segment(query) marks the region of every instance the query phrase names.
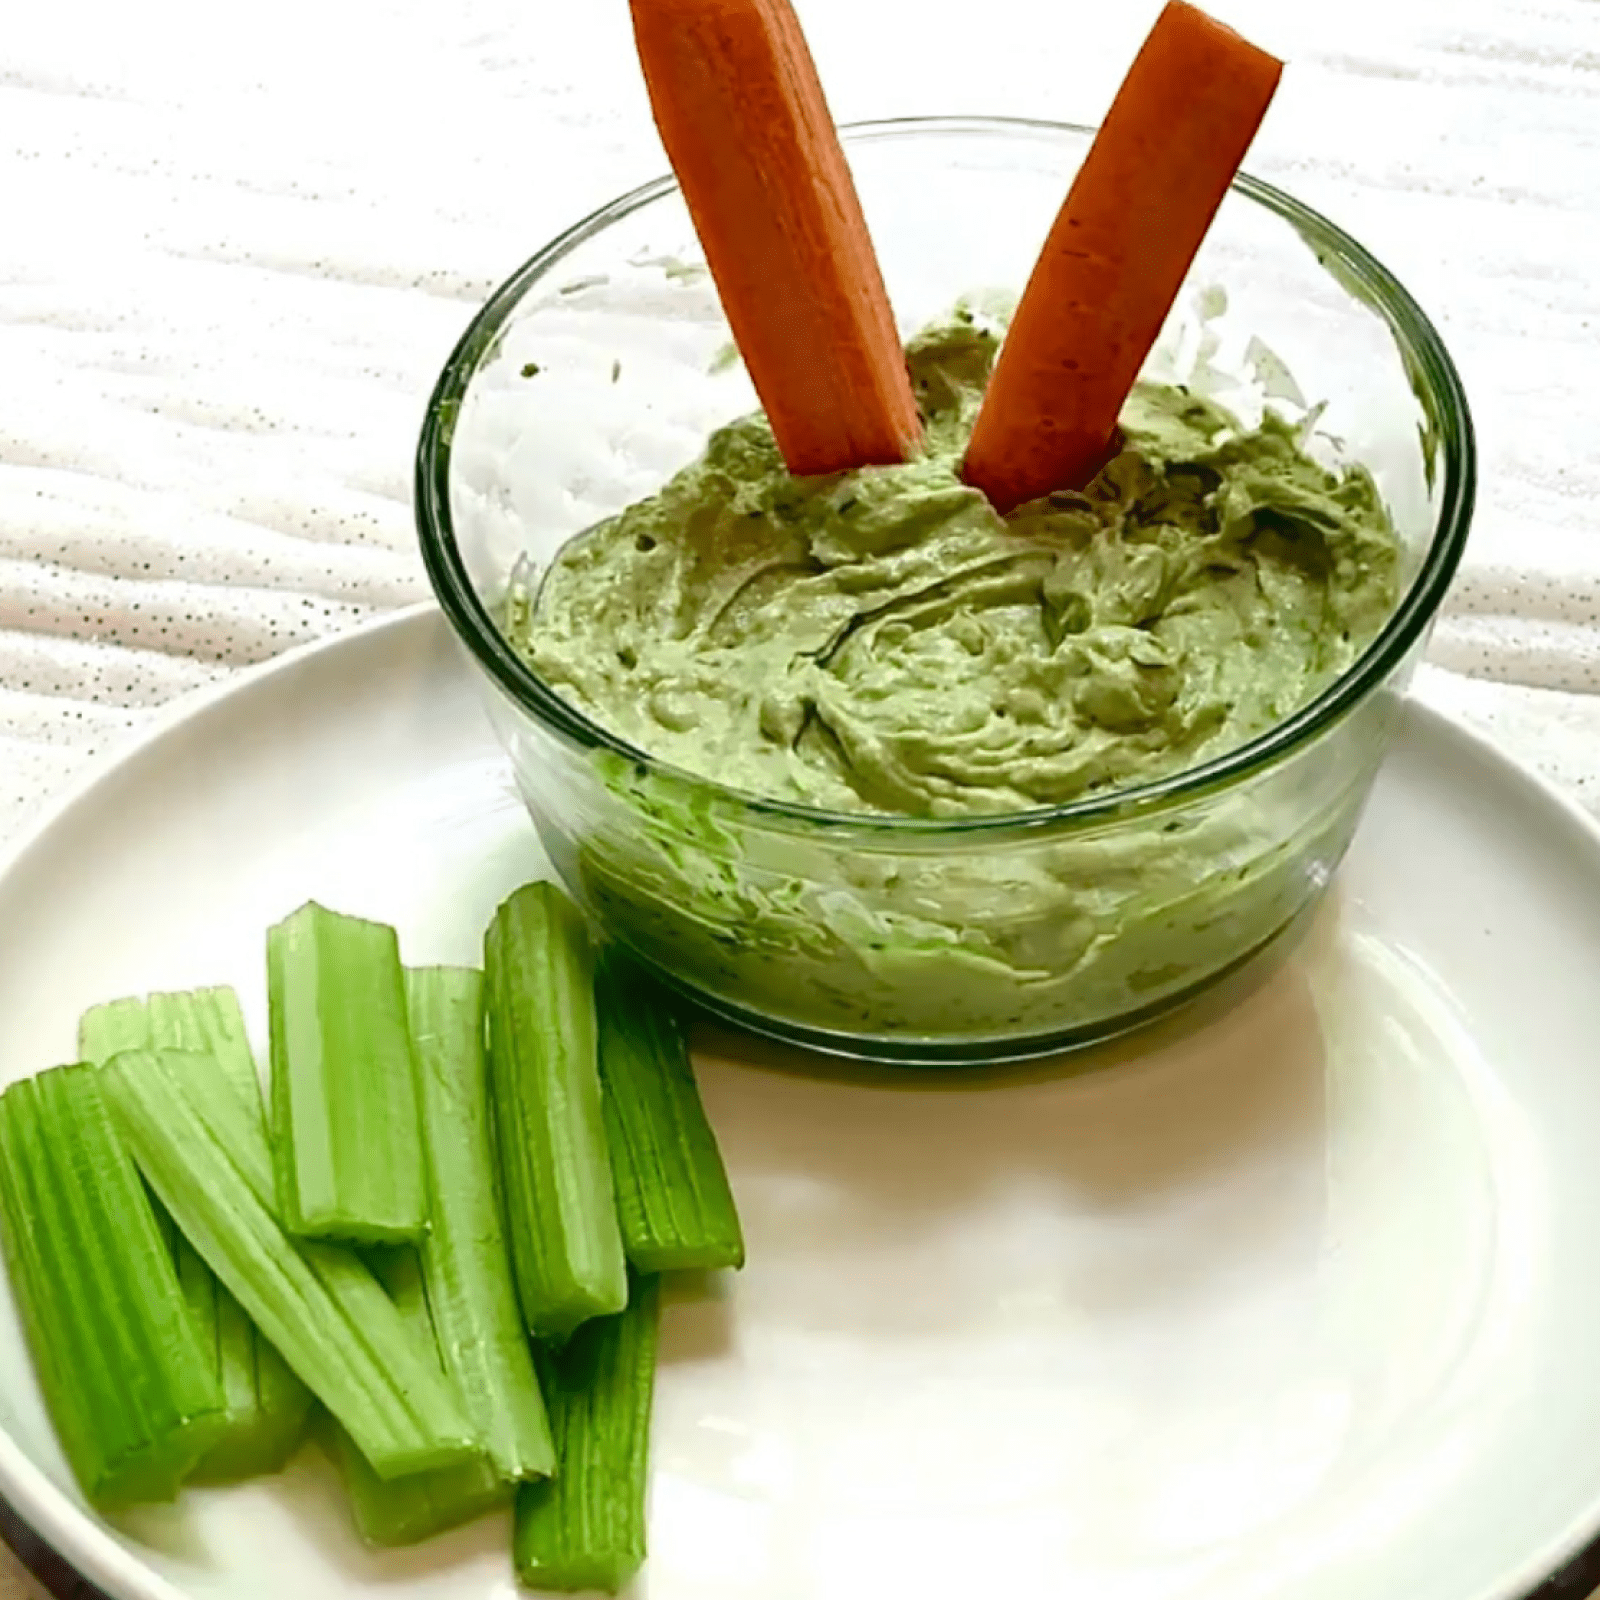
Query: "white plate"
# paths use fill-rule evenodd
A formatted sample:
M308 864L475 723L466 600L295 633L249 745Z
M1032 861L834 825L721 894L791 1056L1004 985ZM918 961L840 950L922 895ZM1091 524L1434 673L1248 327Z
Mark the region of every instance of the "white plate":
M1109 1600L1506 1600L1530 1588L1600 1525L1600 843L1582 815L1467 734L1413 709L1334 900L1296 951L1220 1002L1091 1059L1099 1070L853 1077L719 1037L702 1052L703 1086L742 1202L751 1264L719 1293L685 1290L668 1310L655 1430L648 1600L979 1600L992 1595ZM544 867L467 675L436 616L416 612L276 665L173 722L100 776L27 841L0 876L0 1080L70 1058L77 1013L95 1000L153 987L233 981L261 1031L263 929L306 897L398 923L408 960L470 961L497 898ZM503 1519L404 1555L369 1556L346 1529L335 1483L312 1454L277 1482L191 1495L108 1525L82 1509L46 1424L8 1297L0 1306L0 1493L118 1600L511 1596Z

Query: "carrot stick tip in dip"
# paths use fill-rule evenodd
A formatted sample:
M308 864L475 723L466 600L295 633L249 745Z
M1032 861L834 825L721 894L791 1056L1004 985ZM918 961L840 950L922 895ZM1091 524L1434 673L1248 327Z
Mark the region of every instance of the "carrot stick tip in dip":
M1118 415L1272 98L1283 64L1183 0L1169 0L1121 87L1058 215L1012 321L965 457L964 479L985 492L1001 513L1054 490L1082 487L1114 448Z

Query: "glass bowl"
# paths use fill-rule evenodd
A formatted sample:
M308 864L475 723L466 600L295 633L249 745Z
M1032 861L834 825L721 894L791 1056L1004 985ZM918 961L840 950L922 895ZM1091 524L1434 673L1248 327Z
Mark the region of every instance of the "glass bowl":
M482 308L447 363L429 405L417 459L416 497L421 546L440 604L477 670L523 797L558 873L602 929L692 999L735 1023L810 1047L883 1060L950 1062L1008 1059L1090 1043L1145 1021L1204 989L1270 943L1320 896L1347 848L1395 726L1397 709L1466 540L1474 493L1474 445L1462 386L1438 335L1399 283L1351 238L1277 189L1242 176L1225 202L1147 371L1209 385L1225 403L1301 409L1313 452L1367 465L1389 506L1402 544L1401 601L1362 659L1308 706L1252 742L1162 781L1028 812L936 820L825 812L750 796L663 764L601 728L543 684L507 643L497 620L513 576L536 579L566 539L654 490L701 451L710 431L755 407L677 186L664 179L618 199L544 247ZM902 332L909 335L969 294L1019 292L1093 133L1082 127L966 117L858 125L843 136Z

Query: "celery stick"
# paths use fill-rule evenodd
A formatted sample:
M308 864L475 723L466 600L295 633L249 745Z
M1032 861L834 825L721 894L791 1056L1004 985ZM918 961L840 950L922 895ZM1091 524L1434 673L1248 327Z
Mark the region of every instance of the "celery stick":
M257 1104L261 1087L256 1059L249 1043L241 1008L234 990L226 985L185 992L154 992L148 998L151 1048L198 1052L212 1056L235 1089L252 1105Z
M395 931L386 925L334 913L311 902L268 931L268 962L274 1147L281 1212L291 1234L368 1243L415 1241L425 1232L427 1220L415 1069L407 1025L403 977Z
M214 1303L222 1377L230 1402L230 1427L213 1451L196 1467L196 1482L230 1482L279 1470L303 1439L312 1406L312 1395L273 1346L178 1233L181 1278L187 1270L204 1276L214 1288ZM210 1055L256 1115L260 1114L261 1081L237 996L232 988L221 986L185 992L154 992L147 998L153 1048L191 1050Z
M79 1021L79 1047L81 1060L102 1064L121 1051L133 1049L171 1049L210 1054L236 1091L252 1102L260 1095L260 1081L237 996L231 987L219 986L184 992L156 992L145 998L125 997L89 1009Z
M223 1425L223 1399L214 1369L193 1328L172 1260L139 1176L118 1134L93 1067L60 1067L14 1085L0 1099L0 1222L16 1300L43 1396L70 1466L88 1499L104 1508L174 1497L182 1480L214 1443Z
M622 1233L628 1261L638 1272L657 1273L670 1270L736 1268L744 1263L744 1245L739 1219L715 1137L704 1112L682 1031L665 997L635 965L613 950L602 959L595 983L604 1114Z
M513 1282L494 1156L482 1024L483 979L477 971L459 968L426 968L407 972L407 1004L419 1074L425 1161L433 1207L430 1233L418 1249L430 1308L445 1365L499 1474L509 1482L548 1474L554 1467L554 1449Z
M81 1015L78 1026L79 1061L101 1067L113 1056L125 1050L150 1048L152 1044L148 1002L141 997L125 997L92 1007ZM211 1307L199 1303L192 1279L184 1274L182 1258L183 1238L157 1198L149 1196L160 1232L178 1269L179 1282L197 1318L197 1334L204 1348L210 1348L211 1323L215 1315Z
M346 1248L291 1238L275 1215L271 1156L262 1119L233 1095L216 1093L217 1070L210 1058L181 1052L122 1052L103 1070L106 1092L137 1162L184 1234L305 1384L343 1424L379 1475L388 1478L470 1459L479 1446L453 1387L438 1373L436 1357L417 1341L370 1270Z
M357 1530L364 1542L379 1549L412 1545L474 1520L506 1504L513 1490L483 1457L462 1464L388 1480L380 1479L346 1432L324 1413L316 1430L324 1450L340 1472Z
M596 1033L589 945L579 912L553 884L524 886L501 905L486 935L486 1010L491 1090L515 1274L524 1318L535 1336L559 1342L587 1319L620 1311L627 1299L626 1269L606 1146L596 1054Z
M645 1506L649 1436L659 1324L658 1279L634 1277L628 1307L619 1315L591 1322L577 1332L564 1350L541 1356L540 1367L557 1445L558 1467L556 1477L520 1489L515 1514L514 1559L519 1579L530 1588L557 1591L600 1590L614 1595L638 1569L645 1558Z
M276 1471L290 1460L306 1435L314 1401L310 1391L273 1344L252 1322L256 1360L256 1395L258 1424L252 1440L253 1458L247 1459L244 1477ZM230 1294L227 1300L237 1307L241 1318L249 1316Z
M511 1487L485 1453L464 1464L385 1481L378 1477L345 1431L329 1418L322 1430L323 1445L341 1472L358 1532L371 1546L388 1547L412 1544L481 1516L510 1499ZM371 1265L406 1323L422 1342L434 1349L442 1373L445 1369L438 1327L432 1313L422 1269L415 1251L403 1245L374 1258Z
M225 1426L216 1443L196 1465L190 1481L203 1484L230 1483L280 1470L302 1439L311 1406L311 1395L180 1233L175 1252L179 1278L196 1328L217 1372L225 1399Z
M218 1367L227 1401L228 1426L214 1448L198 1463L192 1479L197 1483L230 1483L279 1471L302 1442L312 1406L312 1395L268 1339L259 1331L245 1311L187 1243L182 1240L180 1269L193 1268L206 1274L215 1315Z
M170 1243L182 1287L204 1349L212 1354L225 1399L225 1425L219 1440L194 1469L194 1482L222 1483L278 1471L302 1439L312 1404L309 1392L179 1232L157 1200L157 1216ZM220 987L184 993L156 993L144 1000L123 999L90 1009L79 1022L80 1051L97 1065L126 1049L153 1048L191 1049L209 1055L234 1093L260 1117L260 1082L237 997L231 988Z
M150 1048L151 1041L148 1003L140 997L126 997L95 1006L81 1016L78 1028L79 1060L101 1066L121 1050Z

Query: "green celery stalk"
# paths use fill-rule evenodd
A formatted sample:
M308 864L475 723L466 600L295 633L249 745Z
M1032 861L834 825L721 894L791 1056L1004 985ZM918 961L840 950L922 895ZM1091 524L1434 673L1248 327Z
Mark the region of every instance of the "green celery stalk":
M483 978L471 968L427 968L407 971L407 1005L419 1075L425 1165L433 1207L430 1233L419 1248L421 1270L445 1368L461 1393L467 1411L500 1475L509 1482L548 1475L554 1468L554 1449L513 1282L494 1156L482 1022Z
M219 986L184 992L154 992L147 997L151 1048L188 1051L211 1055L236 1090L251 1106L259 1102L262 1084L237 995L231 987Z
M216 1363L226 1399L227 1426L215 1446L197 1465L192 1481L208 1484L231 1483L281 1470L303 1440L312 1405L311 1393L187 1242L182 1240L179 1268L192 1311L208 1308L214 1321ZM191 1274L196 1280L193 1291L188 1287Z
M403 975L395 930L385 925L339 914L310 902L271 929L267 941L274 1155L281 1211L290 1233L373 1244L416 1240L426 1231L427 1215L415 1070L406 1018Z
M232 1472L237 1476L251 1476L278 1470L292 1457L305 1437L314 1403L309 1389L267 1337L250 1322L257 1360L256 1377L256 1412L260 1423L241 1465L237 1461ZM244 1319L249 1320L242 1306L229 1294L228 1301ZM209 1461L203 1465L211 1471L227 1471L226 1464L219 1466Z
M635 965L613 949L602 958L596 978L599 1065L604 1096L603 1106L623 1241L629 1263L639 1272L741 1267L745 1252L739 1217L713 1131L705 1115L681 1028L664 995Z
M328 1414L322 1413L317 1428L319 1441L341 1475L357 1532L366 1543L377 1548L395 1548L415 1544L476 1519L504 1505L513 1491L482 1456L462 1464L388 1480L380 1478L349 1436Z
M204 1348L210 1353L223 1390L225 1425L215 1444L196 1465L190 1481L200 1484L225 1484L280 1471L303 1440L312 1405L309 1391L192 1247L174 1227L176 1265L189 1309Z
M645 1511L650 1420L659 1328L659 1290L656 1278L634 1277L630 1302L622 1314L591 1322L577 1332L563 1351L542 1354L540 1368L557 1444L558 1467L556 1477L520 1489L515 1512L514 1559L519 1579L532 1589L561 1591L598 1590L615 1595L639 1568L646 1554Z
M485 938L486 1007L491 1093L515 1273L524 1319L535 1337L559 1342L590 1317L614 1314L627 1302L626 1270L606 1145L596 1053L596 1028L588 941L579 912L553 884L536 882L517 891L499 907Z
M172 1259L143 1186L104 1100L97 1070L86 1065L58 1068L12 1085L0 1099L0 1228L18 1308L45 1403L73 1472L89 1501L108 1509L147 1500L170 1500L223 1428L223 1398L215 1371L193 1328Z
M328 1417L322 1427L322 1443L341 1473L358 1532L367 1543L381 1548L413 1544L474 1519L507 1502L513 1490L486 1453L465 1463L388 1481L379 1478L348 1434ZM385 1252L371 1263L400 1314L419 1340L435 1350L441 1373L446 1369L420 1261L412 1247L401 1246Z
M209 1057L173 1051L119 1053L102 1071L107 1095L136 1161L183 1233L303 1382L344 1425L380 1477L394 1477L465 1461L480 1448L453 1387L440 1375L434 1353L419 1343L367 1266L346 1248L290 1237L276 1214L271 1155L262 1118L233 1095L215 1093L218 1072Z
M211 1353L225 1399L225 1424L218 1441L194 1469L194 1482L227 1483L280 1470L302 1440L312 1404L310 1393L180 1233L157 1200L156 1212L170 1243L180 1281L203 1348ZM121 999L93 1008L80 1019L79 1040L83 1059L100 1064L124 1050L152 1048L192 1050L209 1055L238 1099L260 1117L260 1082L237 997L231 988L219 987L183 993L156 993L145 999Z
M100 1065L125 1050L169 1049L210 1055L233 1093L245 1104L260 1107L260 1081L237 995L231 987L221 986L190 991L153 993L144 998L126 997L92 1007L80 1019L78 1032L80 1059Z
M79 1061L102 1065L121 1050L151 1048L148 1002L141 997L126 997L92 1007L81 1016L78 1027Z

